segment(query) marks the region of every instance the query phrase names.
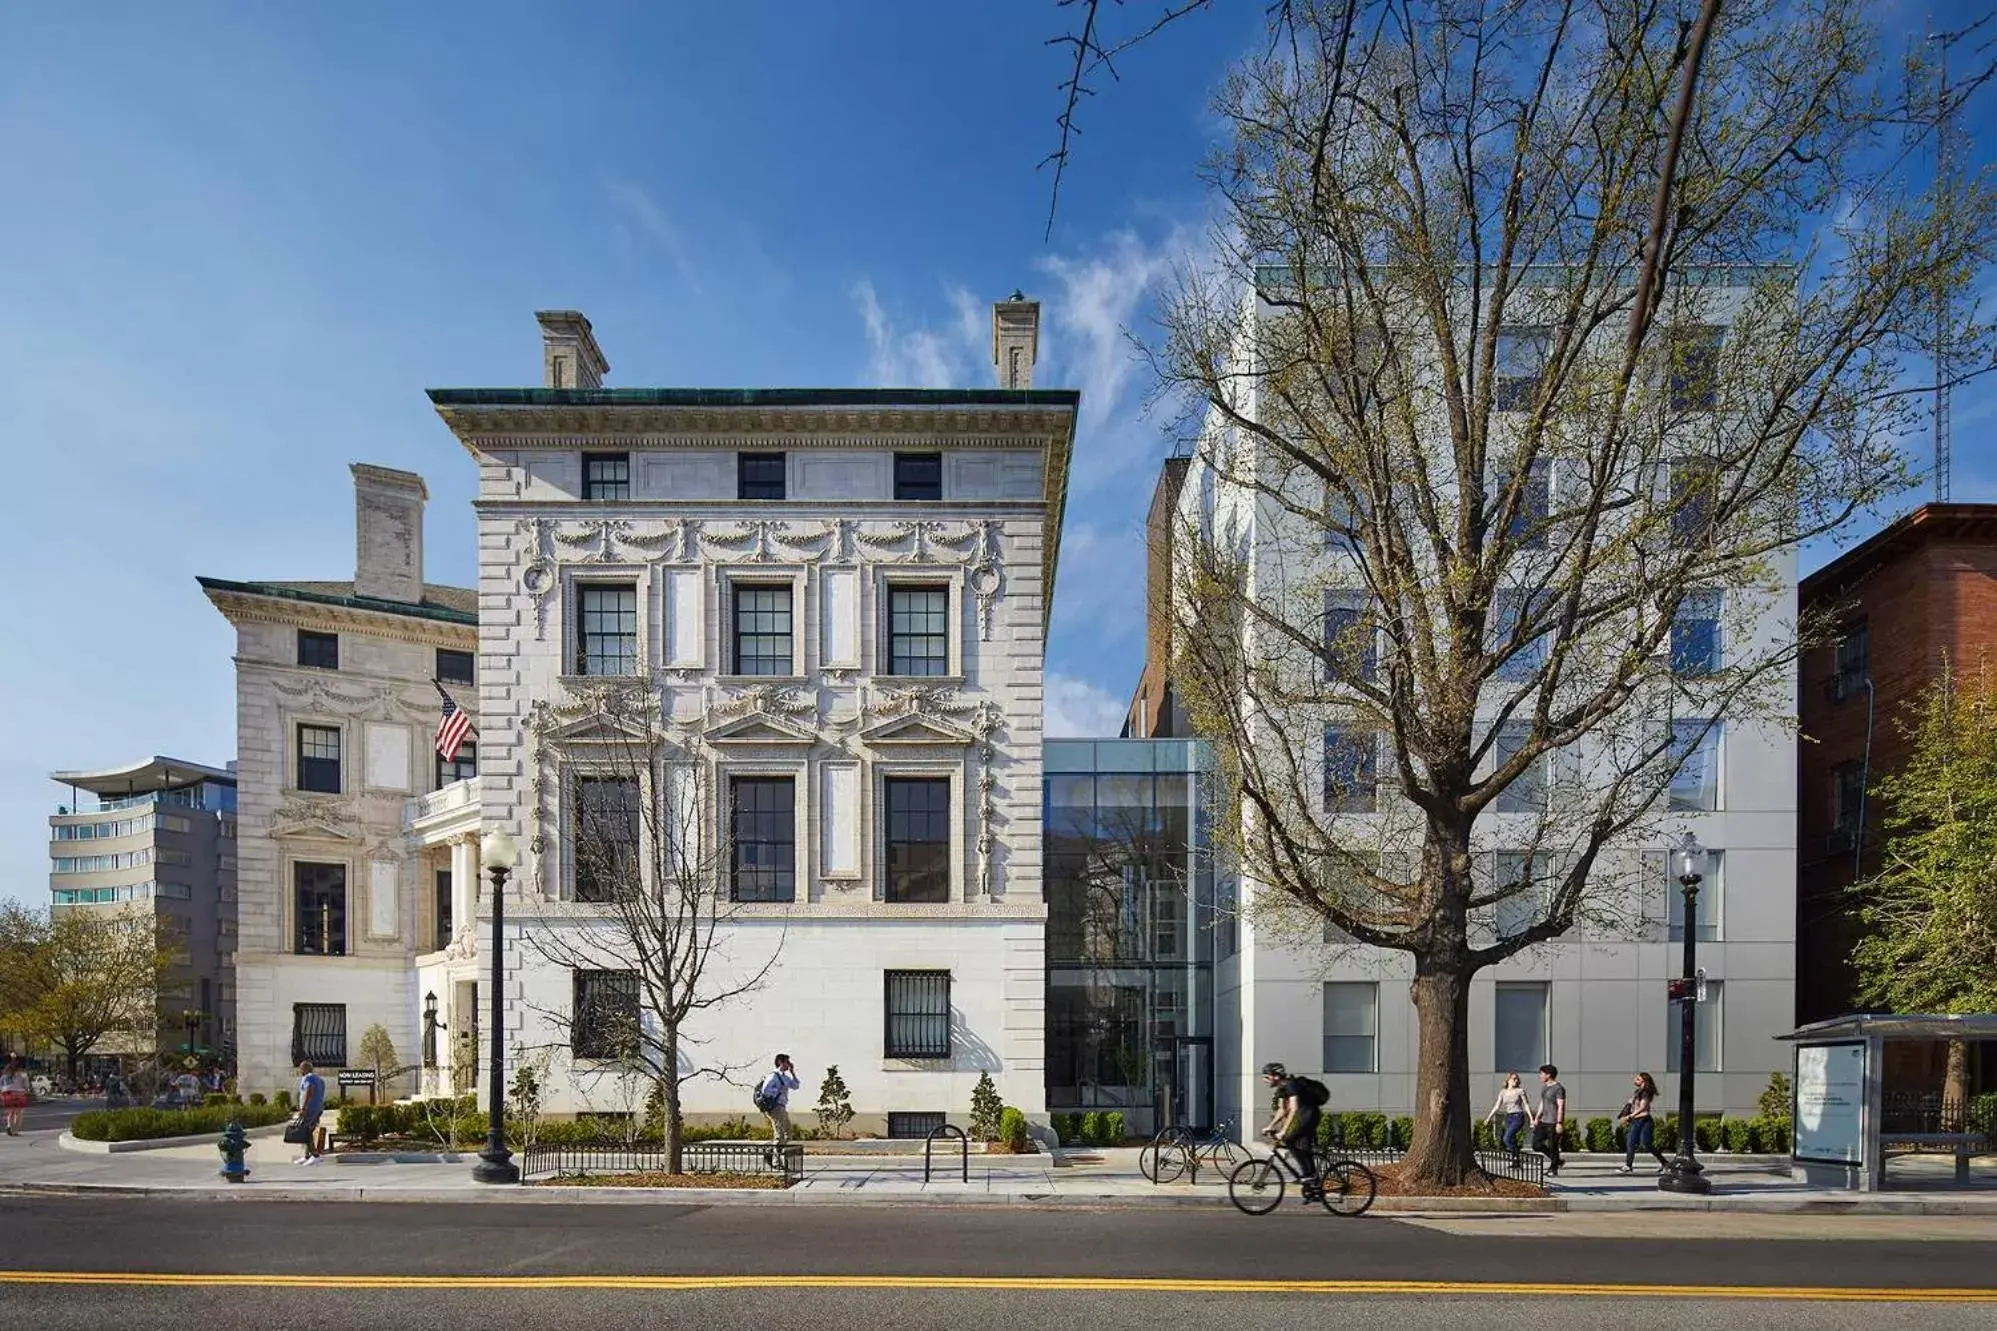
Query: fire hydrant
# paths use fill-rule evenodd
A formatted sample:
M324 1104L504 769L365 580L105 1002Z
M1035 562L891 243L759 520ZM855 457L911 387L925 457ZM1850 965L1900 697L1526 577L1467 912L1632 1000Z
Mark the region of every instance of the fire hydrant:
M225 1128L218 1143L218 1148L223 1157L220 1173L228 1182L242 1183L250 1172L245 1160L245 1155L249 1145L247 1136L239 1119L232 1119Z

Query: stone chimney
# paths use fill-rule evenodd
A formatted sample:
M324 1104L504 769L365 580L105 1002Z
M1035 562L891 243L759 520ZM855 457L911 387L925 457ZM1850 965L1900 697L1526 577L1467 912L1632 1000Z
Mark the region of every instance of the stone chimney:
M355 590L357 596L415 604L423 598L423 518L428 489L418 474L356 463L350 466L355 485L357 547Z
M1033 381L1033 369L1036 361L1040 318L1040 303L1026 299L1020 291L1016 290L1009 299L994 303L992 310L992 344L998 386L1007 389L1031 389Z
M590 321L577 310L546 310L535 313L543 335L545 387L564 389L599 389L609 366L594 338Z

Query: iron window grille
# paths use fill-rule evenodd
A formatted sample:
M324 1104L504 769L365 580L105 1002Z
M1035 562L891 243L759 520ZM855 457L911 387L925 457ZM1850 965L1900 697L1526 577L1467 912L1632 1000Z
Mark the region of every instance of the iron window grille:
M475 657L473 652L439 648L435 655L435 671L438 681L445 683L475 684Z
M639 982L635 971L577 969L572 972L572 1000L571 1051L578 1059L611 1060L627 1058L634 1052L639 1020Z
M346 867L341 864L298 862L294 864L294 950L298 955L341 956L346 955L346 914L347 898Z
M889 588L889 674L899 676L942 676L949 673L949 592L946 586L908 586Z
M584 484L583 498L587 501L621 501L630 499L630 458L628 453L584 453L583 458Z
M950 997L951 975L949 971L903 971L885 971L885 1006L884 1057L931 1060L951 1057L950 1022Z
M594 903L608 902L629 889L638 871L639 810L640 796L638 781L627 777L581 777L575 779L575 834L572 854L575 901Z
M791 586L743 585L734 587L733 610L735 673L747 676L791 676L794 672L794 648L792 590Z
M888 1124L887 1134L890 1139L904 1139L925 1140L933 1131L946 1125L948 1116L942 1112L890 1111L887 1116Z
M440 789L453 782L474 777L477 773L477 750L476 741L466 740L460 744L456 758L450 761L444 760L441 753L437 753L437 788Z
M738 457L738 498L744 500L782 500L786 498L786 458L784 453L740 453Z
M795 898L795 809L793 777L734 777L731 781L732 898L739 902L790 902Z
M942 903L950 901L950 784L947 778L888 778L884 783L887 825L885 900L894 903Z
M346 1007L342 1004L297 1003L293 1005L292 1064L309 1061L317 1067L338 1068L347 1065L347 1036Z
M297 664L302 667L330 670L337 670L339 666L339 638L337 633L329 633L306 630L299 630L297 636Z
M941 453L895 453L894 458L894 499L904 501L940 501L942 497L942 470Z
M1378 765L1378 735L1372 730L1352 730L1334 726L1325 728L1325 755L1324 791L1327 810L1334 813L1372 813L1377 811Z
M1830 695L1833 701L1842 701L1862 690L1869 673L1869 625L1863 621L1846 629L1836 643L1834 670L1831 681Z
M337 794L341 792L341 733L338 728L312 725L299 725L297 741L297 789L307 792Z
M631 584L584 585L579 590L579 610L577 622L577 673L586 676L626 676L637 674L637 588Z

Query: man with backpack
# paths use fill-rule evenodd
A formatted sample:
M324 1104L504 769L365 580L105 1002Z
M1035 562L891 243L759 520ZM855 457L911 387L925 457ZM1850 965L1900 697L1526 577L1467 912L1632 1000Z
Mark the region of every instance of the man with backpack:
M1314 1157L1314 1148L1321 1110L1329 1101L1329 1091L1321 1081L1304 1076L1291 1076L1281 1062L1271 1062L1263 1068L1264 1081L1274 1089L1277 1106L1276 1115L1264 1130L1265 1134L1280 1141L1296 1157L1304 1179L1303 1194L1307 1201L1319 1200L1319 1186Z
M789 1092L798 1088L800 1083L788 1054L780 1053L775 1056L773 1071L754 1089L753 1098L756 1109L768 1118L775 1146L781 1148L789 1142L792 1130L787 1108Z

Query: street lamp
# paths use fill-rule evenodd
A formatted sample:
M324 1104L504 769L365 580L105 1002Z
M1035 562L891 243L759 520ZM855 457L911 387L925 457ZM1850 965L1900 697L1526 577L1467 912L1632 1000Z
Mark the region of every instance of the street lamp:
M489 1070L489 1127L487 1144L473 1173L474 1180L483 1183L519 1183L520 1174L504 1141L504 1075L503 960L504 888L508 876L519 860L513 840L504 830L497 830L483 840L481 863L492 879L491 994L491 1046Z
M1657 1179L1661 1190L1701 1195L1710 1193L1712 1187L1696 1157L1695 1108L1696 1044L1698 896L1708 855L1693 833L1687 830L1673 856L1683 896L1683 979L1673 986L1680 1009L1679 1108L1679 1135L1677 1155L1667 1172Z
M424 1069L434 1069L438 1065L436 1039L438 1024L438 998L432 990L426 993L424 1001L422 1058Z

